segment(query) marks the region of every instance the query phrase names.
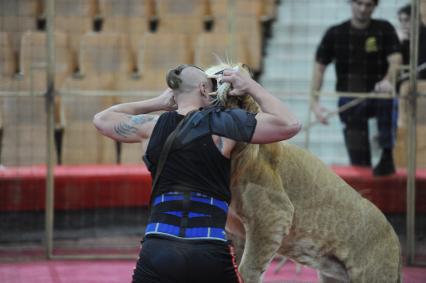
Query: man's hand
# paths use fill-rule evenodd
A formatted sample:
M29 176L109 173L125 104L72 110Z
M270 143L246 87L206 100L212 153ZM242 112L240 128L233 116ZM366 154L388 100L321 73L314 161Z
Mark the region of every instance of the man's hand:
M250 143L255 143L259 144L275 142L291 138L300 131L301 125L298 120L288 108L276 97L271 94L258 83L250 77L250 75L240 68L236 68L234 69L227 69L223 71L223 75L221 79L223 83L228 83L232 85L232 89L228 94L232 96L240 96L247 95L251 96L260 107L260 111L255 116L257 123Z
M313 107L312 105L312 110L314 113L316 117L317 121L319 121L321 124L328 125L329 123L327 116L330 112L330 111L319 104L319 102L314 102Z
M392 93L394 89L393 85L392 84L389 80L385 79L383 79L375 84L375 88L374 91L380 93Z
M177 105L174 99L173 89L168 88L157 98L161 99L161 103L164 105L163 110L168 111L172 111L177 109Z
M236 69L228 69L224 70L222 78L221 77L222 82L229 83L232 85L232 89L229 93L229 95L234 96L240 96L245 95L250 93L252 86L257 83L247 74L246 74L238 68Z

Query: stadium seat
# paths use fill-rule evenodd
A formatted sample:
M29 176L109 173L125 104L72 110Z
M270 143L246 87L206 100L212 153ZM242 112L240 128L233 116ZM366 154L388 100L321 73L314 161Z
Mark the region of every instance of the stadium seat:
M27 32L23 35L20 56L20 74L19 79L15 82L12 90L28 91L45 92L47 89L46 67L47 69L47 53L46 32ZM66 35L60 32L56 32L54 36L55 40L55 88L60 88L66 78L72 73L73 69L72 60Z
M40 0L0 0L0 31L9 33L14 57L18 63L19 50L21 43L22 34L27 31L37 29L37 22L41 12Z
M117 33L129 36L132 60L135 64L132 68L136 69L136 67L138 44L142 35L150 30L150 22L154 15L154 0L99 0L99 14L102 19L102 32Z
M417 106L419 110L417 112L417 123L420 124L426 125L426 111L423 110L426 109L426 80L418 80L417 85L417 92L422 95L418 97L417 102ZM402 97L399 101L399 106L398 125L404 127L407 125L406 120L408 115L407 110L406 100L403 98L410 94L409 93L410 89L410 85L409 81L405 81L405 82L401 84L400 91L400 96Z
M239 33L248 39L251 62L247 62L254 71L261 71L262 67L263 46L264 36L264 30L267 31L267 27L263 28L263 25L269 22L275 18L276 8L275 0L210 0L210 12L213 19L213 32L226 32Z
M4 32L0 32L0 91L5 91L9 90L13 81L13 76L15 75L17 68L17 63L15 59L11 41L9 33Z
M266 2L264 11L263 16L272 20L276 19L277 15L277 1L275 0L263 0Z
M13 57L13 53L11 41L10 36L8 33L4 32L0 32L0 74L2 77L5 76L9 76L13 75L16 71L16 62Z
M246 42L250 58L250 59L247 63L250 67L252 69L256 71L260 71L262 66L262 50L263 40L261 28L261 23L254 17L238 17L234 19L234 24L230 26L234 29L230 31L229 27L228 22L224 21L215 21L213 28L213 32L217 34L220 33L234 33L241 37L243 37Z
M111 164L116 162L116 153L115 142L110 139L105 137L98 133L92 122L93 116L100 111L113 105L115 101L113 97L96 96L62 95L60 101L63 112L64 121L62 121L63 127L62 152L62 164L66 165L89 164Z
M14 97L4 97L0 98L2 108L0 112L2 116L2 125L1 158L0 163L4 166L16 166L37 165L46 163L47 150L45 98L42 96L18 96Z
M5 16L37 16L40 11L41 6L40 8L41 1L39 0L12 0L14 1L6 0L0 0L0 14L2 17Z
M132 64L128 38L124 35L109 33L90 33L82 36L79 52L79 60L80 72L78 77L74 76L67 79L62 90L111 90L115 89L116 78L120 76L128 76L132 71Z
M140 42L138 56L138 62L139 78L127 76L120 78L117 83L117 89L122 90L134 91L149 90L164 90L167 86L165 80L166 72L170 69L175 67L180 64L190 64L193 62L192 58L193 55L189 46L188 37L182 34L150 33L146 33L142 38Z
M408 168L407 143L408 129L405 127L399 127L397 131L397 141L394 150L395 165L399 168ZM417 168L421 168L422 169L426 168L426 139L424 138L426 135L426 125L420 124L416 126L417 135L416 144L417 142L416 158L416 164Z
M97 4L96 0L55 0L55 26L56 30L64 32L68 35L70 42L70 47L73 55L73 59L76 65L80 40L83 35L93 30L93 25L94 18L97 12Z
M218 58L219 58L225 62L239 62L247 64L249 61L247 45L241 35L237 34L232 35L228 33L204 33L199 35L196 44L195 49L194 64L203 68L205 68L219 63Z
M154 4L153 0L99 0L99 10L100 16L103 20L102 31L109 32L116 32L125 34L144 33L149 30L149 22L154 12Z
M173 33L176 32L185 34L189 36L195 36L205 30L205 23L207 19L208 7L207 0L182 0L178 1L174 0L156 0L156 14L158 18L158 23L157 32Z
M209 0L209 10L213 17L215 21L229 20L228 15L231 15L235 17L255 17L259 19L263 16L265 16L270 4L271 0Z
M407 114L408 116L406 101L403 97L409 93L409 81L402 83L400 92L402 97L401 100L400 98L397 138L396 144L394 150L395 162L398 167L407 168L407 161L406 140L408 133L407 120ZM417 85L418 91L422 95L418 97L417 102L417 141L416 162L418 168L426 168L426 139L424 138L426 135L426 80L419 80Z

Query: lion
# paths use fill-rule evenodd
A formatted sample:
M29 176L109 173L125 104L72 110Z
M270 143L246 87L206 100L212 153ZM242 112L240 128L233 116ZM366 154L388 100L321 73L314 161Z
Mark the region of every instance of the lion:
M384 282L388 283L401 281L401 252L399 240L394 230L381 211L373 204L362 196L309 151L284 141L270 144L254 144L238 143L232 157L231 191L232 199L226 229L233 239L242 242L244 246L239 265L239 271L245 283L256 283L261 282L262 275L275 255L282 255L296 262L318 270L320 282ZM238 97L227 96L230 86L218 85L217 100L227 108L239 107L255 113L260 108L250 96ZM207 75L212 77L221 70L235 66L223 63L206 70Z

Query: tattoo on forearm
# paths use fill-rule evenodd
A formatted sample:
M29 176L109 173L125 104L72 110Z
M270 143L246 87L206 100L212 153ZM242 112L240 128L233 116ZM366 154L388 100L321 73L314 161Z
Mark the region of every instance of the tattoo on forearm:
M143 124L147 122L153 121L155 118L154 116L142 114L141 115L137 115L133 116L130 117L131 122L135 125L138 124Z
M123 137L128 137L132 134L136 132L137 129L133 126L131 125L127 122L121 122L114 126L114 131L119 135Z
M145 123L155 120L155 116L147 115L141 114L143 115L127 116L128 120L126 121L120 122L116 125L114 127L114 131L119 135L126 138L137 132L138 129L137 126L141 126Z

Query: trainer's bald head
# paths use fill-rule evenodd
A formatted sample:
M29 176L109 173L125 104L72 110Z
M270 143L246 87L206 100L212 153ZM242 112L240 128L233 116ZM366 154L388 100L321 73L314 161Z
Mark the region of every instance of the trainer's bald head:
M207 76L204 71L199 68L195 66L189 65L180 65L174 69L170 70L167 75L167 83L169 87L173 89L176 93L187 92L191 92L194 90L199 88L201 84L209 83L208 82Z
M196 88L199 88L201 83L206 83L207 81L207 75L201 70L193 66L184 69L182 73L182 91L190 91Z

